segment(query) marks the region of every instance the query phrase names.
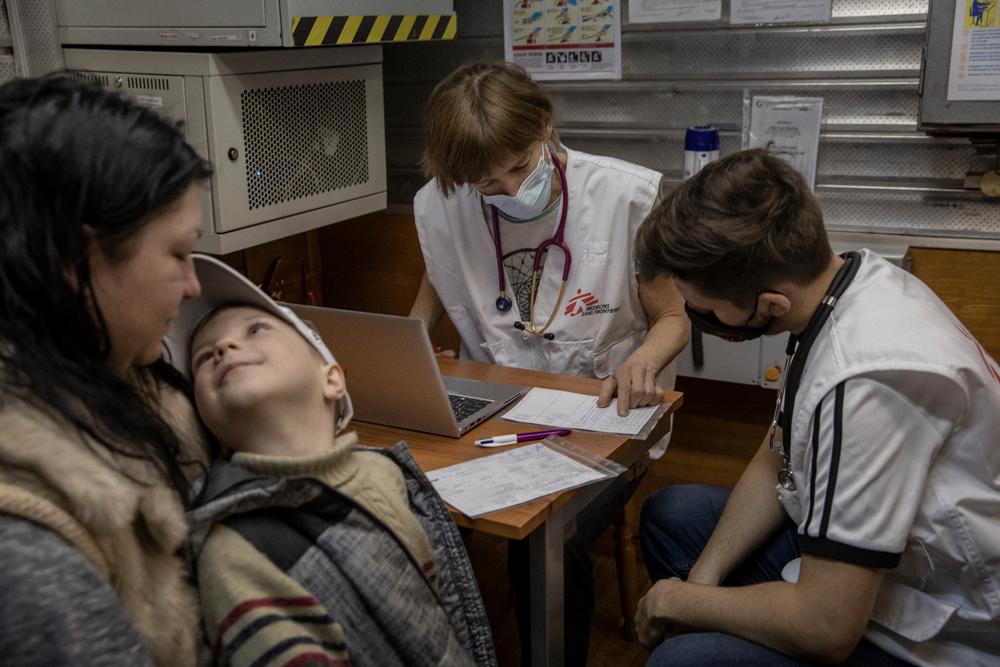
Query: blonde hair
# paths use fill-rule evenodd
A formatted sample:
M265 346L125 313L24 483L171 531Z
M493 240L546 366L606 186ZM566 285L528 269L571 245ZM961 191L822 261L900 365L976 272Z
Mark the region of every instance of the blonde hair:
M437 179L438 187L445 196L452 194L457 186L480 180L499 164L514 156L525 152L536 142L549 138L558 147L558 136L551 128L554 123L553 105L548 97L521 67L507 62L472 62L458 68L436 86L427 102L424 121L424 151L422 164L426 177Z

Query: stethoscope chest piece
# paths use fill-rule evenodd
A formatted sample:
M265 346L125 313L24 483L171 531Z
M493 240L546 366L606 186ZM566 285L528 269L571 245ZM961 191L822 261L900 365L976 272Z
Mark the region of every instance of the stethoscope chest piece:
M512 308L512 304L511 300L505 295L501 294L501 295L497 297L495 304L498 311L503 312L507 312Z
M553 341L556 335L550 332L545 332L529 330L527 325L520 321L515 321L513 327L523 332L522 337L525 341L529 340L530 335L542 336L546 340Z

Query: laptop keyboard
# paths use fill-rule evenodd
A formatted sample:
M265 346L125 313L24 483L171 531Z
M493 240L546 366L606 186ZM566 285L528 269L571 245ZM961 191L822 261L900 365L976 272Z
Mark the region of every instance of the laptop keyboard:
M493 401L452 394L448 394L449 401L457 422L461 423L465 419L490 404Z

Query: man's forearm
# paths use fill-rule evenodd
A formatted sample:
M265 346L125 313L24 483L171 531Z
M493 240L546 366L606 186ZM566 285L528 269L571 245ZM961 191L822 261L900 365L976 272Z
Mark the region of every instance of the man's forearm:
M863 635L881 585L883 570L804 554L797 583L777 581L745 586L713 586L687 582L674 578L657 582L640 604L642 623L640 634L648 643L659 641L662 630L673 627L720 632L742 637L791 655L819 661L840 662L847 658Z
M718 585L746 558L776 532L787 519L787 515L777 500L775 489L776 477L781 465L780 458L769 450L769 441L765 440L745 470L729 498L721 516L709 540L689 574L688 580L700 584Z
M663 598L669 601L669 612L664 616L672 623L702 631L719 632L742 637L790 655L812 660L834 661L847 656L856 641L845 637L837 618L823 617L822 610L807 603L794 585L783 581L736 587L707 586L673 580L671 588L663 590Z

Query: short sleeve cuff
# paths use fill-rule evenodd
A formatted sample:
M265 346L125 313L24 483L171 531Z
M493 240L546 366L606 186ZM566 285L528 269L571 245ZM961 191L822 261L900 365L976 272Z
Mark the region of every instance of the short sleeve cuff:
M815 555L862 566L889 569L894 568L899 564L902 554L861 548L848 545L828 539L812 537L799 534L797 540L800 551L805 554Z

